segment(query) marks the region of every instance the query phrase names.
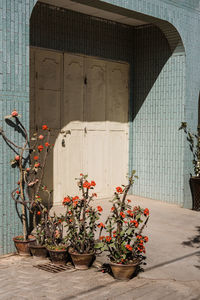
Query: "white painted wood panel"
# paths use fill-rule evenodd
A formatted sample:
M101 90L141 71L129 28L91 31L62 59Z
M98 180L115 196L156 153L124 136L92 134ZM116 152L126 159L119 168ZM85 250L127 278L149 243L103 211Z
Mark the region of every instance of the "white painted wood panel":
M97 185L95 190L100 198L112 197L115 187L127 181L126 177L128 170L128 131L129 65L125 63L114 62L81 55L34 49L31 55L31 63L32 77L36 76L34 81L31 77L31 98L36 101L32 107L35 108L34 126L40 126L45 123L52 128L53 137L51 142L55 144L53 152L50 158L47 175L45 175L45 182L51 186L53 185L54 193L54 204L61 204L63 198L67 195L76 195L78 190L74 179L79 176L81 172L89 174L89 178L95 180Z

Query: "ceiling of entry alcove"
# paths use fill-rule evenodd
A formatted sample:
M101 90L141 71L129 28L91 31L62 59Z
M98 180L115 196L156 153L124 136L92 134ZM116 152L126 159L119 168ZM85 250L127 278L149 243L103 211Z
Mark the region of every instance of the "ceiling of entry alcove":
M54 6L61 7L67 9L90 15L96 17L98 17L110 20L121 23L126 24L133 26L138 26L146 24L150 24L148 23L147 22L132 18L128 17L115 13L97 8L91 6L78 3L75 2L70 0L41 0L40 2L46 3Z

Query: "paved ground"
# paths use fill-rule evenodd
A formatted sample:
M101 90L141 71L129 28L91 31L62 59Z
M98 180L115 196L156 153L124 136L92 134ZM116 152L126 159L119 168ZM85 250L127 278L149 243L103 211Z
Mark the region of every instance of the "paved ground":
M153 300L200 300L200 212L192 211L180 208L175 205L164 204L160 202L147 199L137 198L132 196L133 201L137 204L150 209L150 218L146 233L149 237L150 241L147 247L147 264L144 268L144 272L140 273L138 276L127 282L116 281L110 275L99 272L97 268L92 268L87 271L76 271L70 270L54 274L32 267L40 262L33 258L24 258L17 256L18 255L0 259L0 299L4 300L23 299L35 300L38 299L60 300L75 299L90 299L96 300L100 299ZM106 200L100 202L104 208L104 212L111 204ZM105 259L101 256L96 262L100 262ZM55 209L59 211L60 207Z

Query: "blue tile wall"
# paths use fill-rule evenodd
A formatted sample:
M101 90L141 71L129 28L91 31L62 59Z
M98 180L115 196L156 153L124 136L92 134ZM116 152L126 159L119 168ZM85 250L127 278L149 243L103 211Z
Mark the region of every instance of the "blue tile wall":
M168 21L175 27L180 34L185 48L185 53L169 55L165 39L160 37L160 31L154 27L143 29L138 33L128 26L123 34L119 25L114 26L114 22L104 24L104 30L118 41L120 35L124 35L124 47L114 51L111 44L110 51L98 46L95 41L86 39L87 34L71 36L70 43L66 42L64 48L74 52L77 48L77 41L80 41L79 48L81 53L84 47L86 54L130 61L132 65L131 97L132 101L130 115L130 169L135 168L140 178L134 189L136 194L161 200L176 203L185 207L191 207L191 198L188 184L189 174L192 169L191 156L184 135L177 130L181 121L187 121L191 128L195 129L197 125L197 112L200 81L200 33L199 1L159 0L118 0L90 1L84 0L92 5L94 4L106 10L106 4L113 5L112 9L119 12L124 9ZM0 121L5 131L18 142L20 141L16 134L4 123L4 115L8 114L15 108L21 113L23 122L28 126L29 121L29 20L36 0L0 0ZM17 179L17 174L10 169L9 162L13 155L2 140L0 141L0 255L14 251L12 237L21 232L21 227L10 193L15 186ZM52 48L63 48L62 40L58 39L58 35L64 36L67 27L64 27L57 33ZM70 21L66 26L78 29L81 24ZM55 13L52 12L52 29L55 22ZM31 40L38 43L38 37L33 35ZM49 39L47 35L41 43L45 43ZM152 69L153 85L149 75ZM83 2L80 0L72 0L76 2ZM130 32L134 33L130 39ZM42 24L44 31L46 25ZM91 22L89 17L86 22ZM154 46L151 41L155 41ZM158 55L156 60L156 50ZM71 14L75 17L76 13ZM148 53L149 48L152 52Z

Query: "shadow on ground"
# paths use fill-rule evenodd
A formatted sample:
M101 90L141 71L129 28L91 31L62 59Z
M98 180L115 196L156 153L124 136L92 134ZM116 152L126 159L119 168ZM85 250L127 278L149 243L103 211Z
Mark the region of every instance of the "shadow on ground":
M185 246L196 248L200 248L200 226L196 226L197 234L194 236L193 236L186 241L182 241L184 242L182 244ZM199 265L195 265L196 268L200 269L200 254L198 251L197 255L199 259Z

